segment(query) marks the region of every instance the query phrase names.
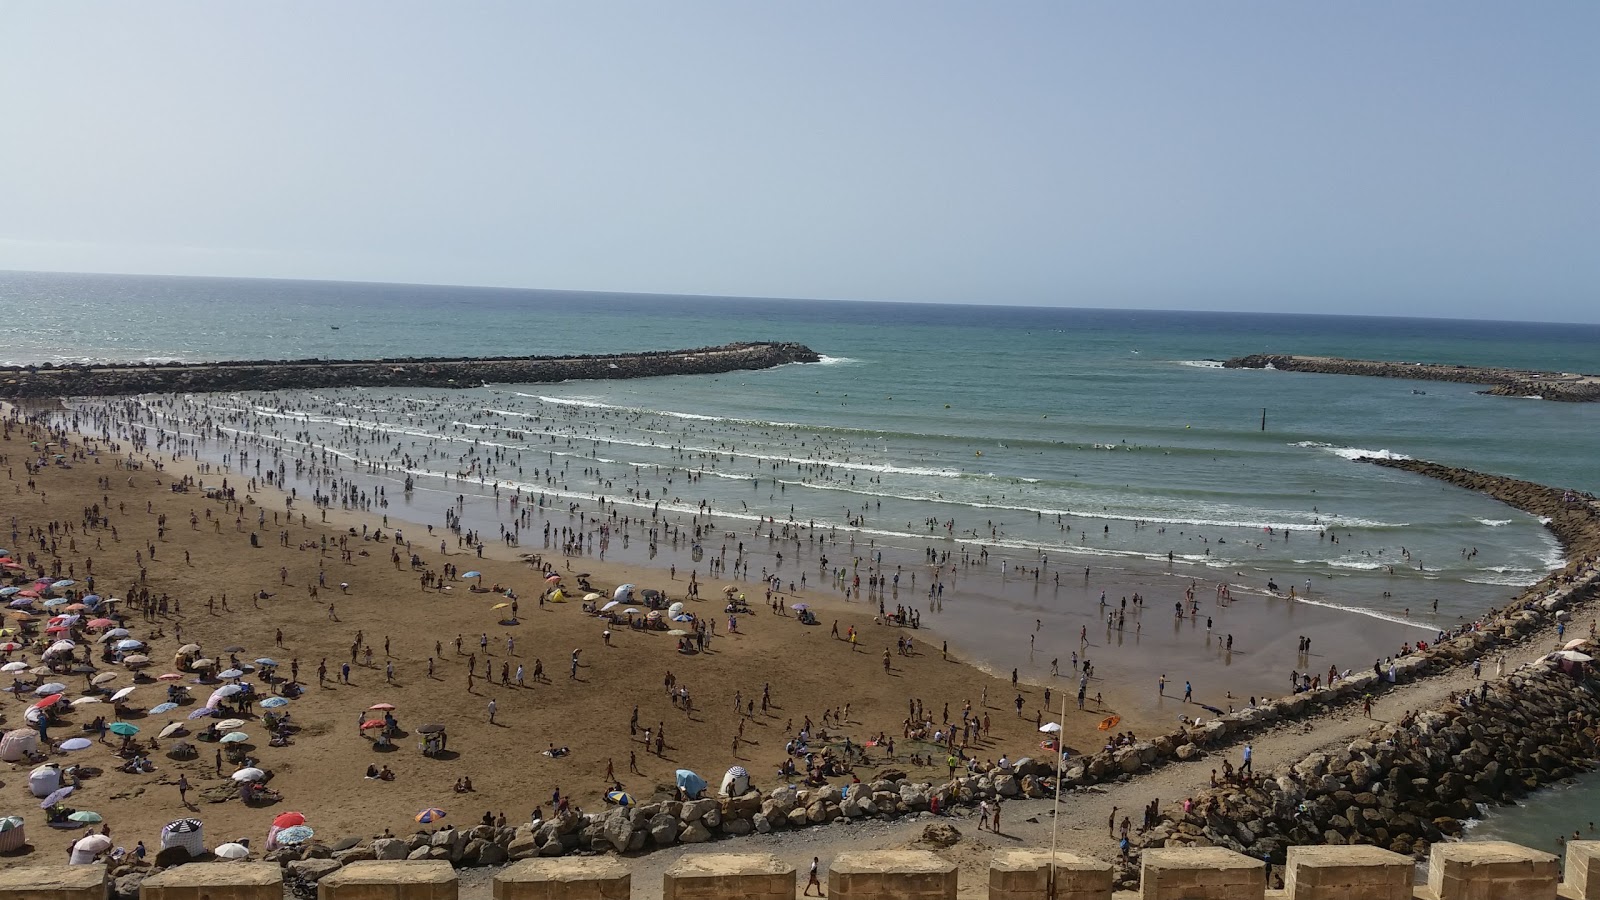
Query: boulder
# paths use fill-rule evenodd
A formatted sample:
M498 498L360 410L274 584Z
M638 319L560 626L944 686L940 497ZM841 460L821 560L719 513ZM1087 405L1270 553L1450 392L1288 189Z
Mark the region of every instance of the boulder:
M676 816L663 813L651 820L649 828L652 839L656 846L664 847L673 845L677 840L681 828L681 824Z
M683 828L678 837L679 841L683 843L698 843L709 841L712 836L710 830L700 821L689 821Z
M683 803L678 817L685 822L691 822L700 820L709 812L719 810L719 804L717 800L709 799L702 799Z
M921 842L937 847L946 848L952 846L961 840L962 836L961 832L952 825L945 822L936 822L926 826L922 834Z
M505 863L508 859L508 851L498 843L492 842L486 842L480 849L477 859L477 864L481 866L493 866Z
M753 815L750 821L756 833L763 834L767 834L771 832L772 826L768 816L763 813L758 813Z
M604 821L602 827L603 837L616 849L621 851L627 848L634 829L632 816L626 808L621 808L608 815Z
M133 900L138 897L140 888L147 875L145 872L134 872L116 878L112 886L113 895L120 900Z
M408 852L406 843L396 839L378 839L373 841L371 847L374 859L381 860L401 860L405 858Z
M566 848L560 839L553 839L540 845L537 852L540 857L554 857L559 856L566 852Z
M430 858L430 852L434 849L429 846L425 845L411 850L406 857L407 860L426 860Z
M754 826L750 820L734 818L724 820L721 825L721 829L722 833L735 836L741 836L750 834L754 830Z
M341 863L331 859L311 859L291 862L286 867L286 873L290 876L314 882L341 868Z
M505 848L509 858L514 861L531 858L538 854L538 843L532 830L524 832L520 830Z
M376 859L376 854L370 846L357 846L333 853L332 859L338 862L342 865L358 861L367 861Z
M1015 777L1009 774L1000 774L993 780L994 791L1002 797L1012 798L1017 796L1022 792Z

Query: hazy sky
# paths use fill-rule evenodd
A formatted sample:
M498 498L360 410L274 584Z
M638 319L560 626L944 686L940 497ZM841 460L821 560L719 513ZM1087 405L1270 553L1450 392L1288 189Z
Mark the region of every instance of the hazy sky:
M1600 7L1594 0L1289 3L653 2L513 2L29 3L0 3L0 268L408 281L653 292L1066 305L1368 313L1600 321Z

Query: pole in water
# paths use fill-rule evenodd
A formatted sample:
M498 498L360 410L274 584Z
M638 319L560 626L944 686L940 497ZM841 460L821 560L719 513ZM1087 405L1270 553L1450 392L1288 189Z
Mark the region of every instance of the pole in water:
M1267 415L1267 409L1262 407L1262 412L1260 430L1264 432L1265 431Z

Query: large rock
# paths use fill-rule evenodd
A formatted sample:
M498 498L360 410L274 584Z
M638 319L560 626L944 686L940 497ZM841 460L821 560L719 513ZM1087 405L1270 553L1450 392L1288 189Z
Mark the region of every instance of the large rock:
M718 801L713 799L702 799L683 803L680 812L680 819L685 822L691 822L700 820L709 812L720 809Z
M663 813L651 820L649 828L652 840L656 846L664 847L673 845L677 840L681 824L676 816Z
M133 900L138 897L140 888L148 873L143 872L135 872L115 878L112 888L113 895L120 900Z
M481 866L492 866L499 865L507 861L509 852L498 843L488 842L481 847L477 859L477 864Z
M506 848L509 858L514 861L531 858L538 854L539 846L534 832L530 830L526 832L519 831Z
M406 843L397 839L378 839L373 841L371 847L374 859L381 860L404 860L408 852Z
M291 862L286 867L287 874L300 879L314 882L331 873L341 868L341 863L331 859L311 859Z
M725 834L736 836L741 836L750 834L754 830L754 826L750 820L734 818L724 820L721 825L721 831Z
M691 821L683 826L678 838L681 843L699 843L709 841L712 835L709 829L701 821Z
M761 834L767 834L771 832L772 826L768 817L763 813L756 813L750 820L755 832Z
M375 851L369 846L356 846L351 848L333 853L332 858L342 865L359 861L368 861L376 859Z
M787 815L797 806L797 791L791 786L786 785L771 792L768 796L768 800L778 812Z
M633 831L633 822L631 814L627 808L619 808L605 818L602 827L602 832L605 839L618 851L624 851L628 847Z
M1002 797L1012 798L1017 796L1022 792L1015 777L1009 774L1002 774L995 777L994 782L994 791Z
M921 839L923 843L942 848L951 847L962 839L962 833L952 825L945 822L934 822L925 827Z

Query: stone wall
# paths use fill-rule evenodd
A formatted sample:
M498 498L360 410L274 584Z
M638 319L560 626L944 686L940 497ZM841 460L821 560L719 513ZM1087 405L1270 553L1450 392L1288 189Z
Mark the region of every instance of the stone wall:
M771 368L788 363L817 362L821 357L801 344L768 342L629 354L507 358L400 358L369 360L265 360L192 364L27 366L0 368L0 399L24 399L141 394L351 387L403 387L458 388L492 384L525 384L587 379L617 379L689 374L708 374Z
M1434 845L1425 885L1414 885L1411 858L1372 847L1290 847L1281 873L1281 889L1269 884L1269 873L1262 861L1222 848L1169 849L1144 853L1136 895L1147 900L1466 900L1600 900L1600 841L1575 841L1568 844L1564 880L1557 857L1509 843L1486 841ZM956 865L926 850L841 853L826 873L827 896L847 900L952 900L959 892ZM1006 850L993 857L986 884L967 893L987 892L990 900L1113 900L1111 864L1063 851ZM663 875L663 900L695 898L785 900L797 896L797 869L767 854L687 854ZM624 863L604 859L596 866L574 865L575 860L536 860L505 868L494 877L493 896L499 900L626 900L630 888ZM455 870L436 861L395 861L352 865L321 883L320 896L326 900L453 900L459 895ZM157 900L250 900L280 897L282 888L257 863L193 863L168 871L186 873L183 881L150 879L145 890ZM50 865L0 870L0 900L105 900L108 882L103 868Z

